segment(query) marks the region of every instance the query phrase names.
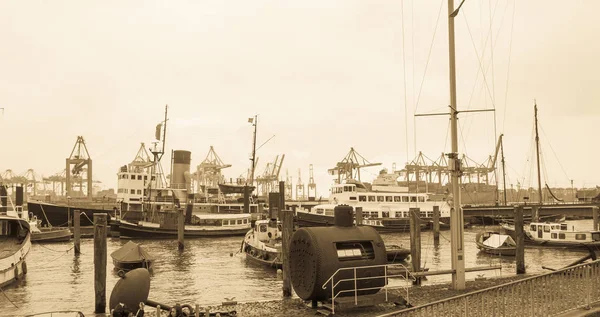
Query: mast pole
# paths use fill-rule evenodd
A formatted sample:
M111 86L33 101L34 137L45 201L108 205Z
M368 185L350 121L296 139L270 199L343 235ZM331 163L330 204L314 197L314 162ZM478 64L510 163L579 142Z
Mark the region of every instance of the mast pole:
M454 0L448 0L448 24L449 46L449 71L450 93L451 146L453 152L449 154L449 168L451 175L453 198L453 207L451 210L451 239L452 277L452 287L456 290L461 290L465 289L464 237L463 226L463 212L461 208L461 201L459 183L459 179L461 171L459 155L458 156L457 116L456 85L455 52L454 18L458 12L454 7Z
M166 133L167 123L167 115L168 105L165 105L165 115L163 129L163 136L162 145L161 156L159 159L159 160L161 159L163 154L164 154L165 148Z
M501 148L501 161L502 165L503 181L503 194L504 204L506 207L507 203L506 182L505 163L505 159L503 149L503 141L502 139L500 144Z
M537 105L534 99L534 111L535 125L535 129L536 137L535 135L536 147L537 171L538 185L539 204L541 205L543 203L543 199L541 182L540 161L540 156L538 127L537 106ZM535 219L537 219L539 215L534 215Z
M251 171L250 182L250 186L253 186L255 170L255 162L256 156L255 158L256 152L256 145L257 125L257 114L256 116L255 114L253 126L254 125L253 141L252 152L252 156L251 160L252 162Z

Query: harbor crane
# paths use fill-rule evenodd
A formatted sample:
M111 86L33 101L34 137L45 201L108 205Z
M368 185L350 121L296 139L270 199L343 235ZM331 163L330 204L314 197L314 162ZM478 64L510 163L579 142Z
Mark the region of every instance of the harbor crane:
M306 199L305 192L305 187L302 181L301 176L301 169L298 169L298 179L296 187L296 200L299 201L304 200Z
M360 181L360 169L367 167L378 166L382 163L372 163L368 161L363 157L355 151L352 146L348 153L341 161L337 163L335 167L328 170L331 175L337 176L336 183L341 184L343 180L348 180L352 179Z
M285 192L285 199L288 200L292 200L293 198L293 189L292 178L293 177L289 176L288 170L286 168L286 173Z
M86 166L87 198L92 199L92 160L87 149L83 136L78 136L70 156L66 160L66 194L69 198L72 194L72 178L80 176Z
M258 196L264 197L268 196L269 192L273 192L278 191L278 184L279 176L281 169L285 156L286 155L282 153L281 158L278 154L275 158L274 162L266 164L265 170L261 176L255 178L257 185L257 192Z
M206 194L210 188L211 189L218 190L218 184L226 182L222 173L222 169L228 168L232 166L231 164L225 164L218 155L215 150L213 146L210 146L209 152L205 158L197 167L195 175L196 181L198 185L198 190Z
M316 184L314 178L313 164L309 164L309 181L307 185L307 192L308 200L313 202L316 198Z

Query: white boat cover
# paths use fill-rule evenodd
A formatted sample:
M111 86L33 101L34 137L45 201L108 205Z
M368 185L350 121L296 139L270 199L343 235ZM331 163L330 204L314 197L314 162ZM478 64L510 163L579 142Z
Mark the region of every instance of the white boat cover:
M514 240L508 235L500 234L492 234L489 238L484 241L483 240L483 244L492 248L496 248L504 246L516 246L516 244Z

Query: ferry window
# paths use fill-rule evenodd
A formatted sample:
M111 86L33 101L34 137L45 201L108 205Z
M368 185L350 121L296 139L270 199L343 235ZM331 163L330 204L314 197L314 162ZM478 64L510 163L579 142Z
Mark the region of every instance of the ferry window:
M386 201L387 202L392 202L393 200L392 196L387 196L385 197Z
M260 229L259 227L260 232L267 232L267 226L264 224L260 225Z
M396 211L395 213L395 217L398 218L402 218L402 212L400 211Z
M560 225L560 230L566 231L567 229L568 231L568 227L566 223L564 223Z
M402 196L402 201L405 202L409 202L409 200L408 196Z
M323 214L323 209L319 208L317 208L316 211L317 214Z
M599 233L595 232L597 233L592 233L592 240L595 241L599 241L600 239L600 233Z
M350 195L349 200L356 200L356 196L351 196Z
M394 196L394 202L401 202L401 197L399 196Z
M565 233L559 233L559 239L565 239L566 238Z
M421 196L418 197L419 202L424 202L425 201L425 197Z
M247 224L248 223L248 219L243 219L243 224Z
M137 179L136 178L136 177L133 173L131 176L132 181L133 180Z
M138 189L137 192L138 195L141 195L142 194L142 190Z
M243 220L242 222L242 219L238 219L237 222L237 224L242 224Z
M536 225L531 225L530 227L530 231L536 231L537 229L536 230Z
M375 202L376 201L375 196L368 196L368 201L371 202Z
M138 180L142 180L142 175L138 175L137 178Z
M544 228L544 232L550 232L550 226L549 225L545 225Z
M363 201L362 202L366 201L366 196L363 195L359 195L359 201Z
M154 175L153 177L152 175L151 180L154 181L156 177Z
M128 175L126 174L124 174L123 177L123 179L128 179Z
M575 236L576 240L586 240L586 234L576 234Z
M416 202L417 201L416 196L411 196L410 198L411 202Z
M349 191L349 186L344 186L344 190L345 192Z
M130 192L130 194L135 194L135 190L133 189L131 189Z
M551 238L553 239L557 239L557 233L551 233Z
M144 196L148 195L147 194L147 190L145 188L143 191Z
M382 217L385 218L389 218L389 212L387 211L383 211L382 213Z
M147 175L145 175L144 178L144 180L147 180Z
M379 202L383 202L384 200L384 196L377 196L377 201Z
M277 225L278 231L282 232L283 230L282 225L280 224Z

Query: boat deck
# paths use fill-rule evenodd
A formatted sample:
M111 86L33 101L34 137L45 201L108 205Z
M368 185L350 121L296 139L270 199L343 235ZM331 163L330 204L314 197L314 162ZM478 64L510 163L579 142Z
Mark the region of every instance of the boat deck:
M21 243L19 243L17 239L12 237L0 237L0 259L13 255L16 252L21 248Z

